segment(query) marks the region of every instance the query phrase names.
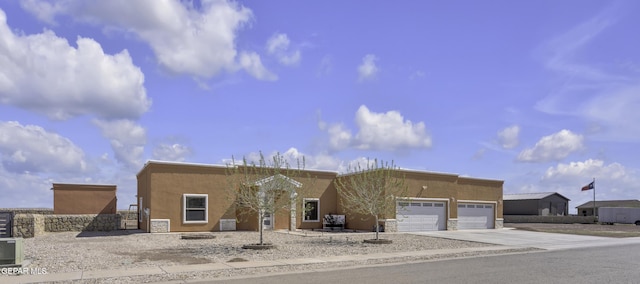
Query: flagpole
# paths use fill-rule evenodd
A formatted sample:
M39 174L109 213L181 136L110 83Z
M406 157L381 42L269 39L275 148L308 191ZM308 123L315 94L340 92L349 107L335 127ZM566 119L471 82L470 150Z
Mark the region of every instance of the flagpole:
M595 187L595 178L593 178L593 183L592 181L593 185L593 212L594 220L595 222L596 214L596 204L595 195L596 197L595 190L596 190Z

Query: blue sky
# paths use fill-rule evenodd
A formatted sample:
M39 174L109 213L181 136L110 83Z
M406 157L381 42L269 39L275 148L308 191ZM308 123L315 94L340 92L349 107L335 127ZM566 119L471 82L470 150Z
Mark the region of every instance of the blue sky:
M640 39L638 35L640 3L633 1L407 1L400 4L387 1L150 1L51 1L0 1L0 207L52 207L51 182L117 184L120 209L135 201L136 174L149 159L223 165L232 156L253 158L259 150L267 154L280 152L292 160L305 156L307 168L342 171L368 157L394 161L398 167L504 180L504 193L558 192L571 199L570 209L592 199L592 193L579 190L596 177L596 199L640 199L640 164L638 149L640 138Z

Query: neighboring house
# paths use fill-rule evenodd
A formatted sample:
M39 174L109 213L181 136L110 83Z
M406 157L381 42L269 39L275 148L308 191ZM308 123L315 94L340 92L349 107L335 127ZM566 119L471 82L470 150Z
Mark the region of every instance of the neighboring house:
M148 161L137 175L138 185L137 201L140 212L139 227L148 232L178 232L244 230L258 230L259 226L257 218L241 219L228 192L227 166L156 161ZM407 170L398 170L399 174L403 175L408 189L406 196L398 196L394 202L398 211L389 213L381 222L387 231L415 231L502 228L502 199L503 181L462 177L457 175ZM341 175L332 171L304 170L310 177L291 181L297 186L313 181L312 186L300 204L293 204L291 211L277 212L268 216L263 223L266 229L322 229L324 215L345 215L346 229L370 230L375 226L373 218L349 213L340 201L340 197L333 182ZM302 208L312 208L312 211L303 212Z
M504 205L503 214L506 215L527 215L550 216L563 216L568 215L568 205L570 200L557 192L546 192L544 193L532 193L510 194L503 194Z
M598 214L598 208L603 207L640 207L640 200L608 200L604 201L595 201L596 217ZM594 205L594 201L590 201L576 207L578 215L583 216L593 216Z
M54 214L116 214L117 208L116 189L116 185L103 185L81 184L68 184L54 183L52 189L54 193Z

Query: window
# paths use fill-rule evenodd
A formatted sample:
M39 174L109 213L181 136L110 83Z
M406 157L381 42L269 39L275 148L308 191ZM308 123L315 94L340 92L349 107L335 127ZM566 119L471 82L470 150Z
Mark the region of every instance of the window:
M304 208L303 209L303 222L319 222L320 210L319 199L315 198L304 198L303 201Z
M208 194L183 194L183 206L184 210L183 215L183 223L208 223Z

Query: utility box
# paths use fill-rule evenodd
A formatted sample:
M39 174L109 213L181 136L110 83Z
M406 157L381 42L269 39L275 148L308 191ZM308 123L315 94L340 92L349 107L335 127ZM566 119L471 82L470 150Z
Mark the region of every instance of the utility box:
M0 238L0 266L5 265L21 265L24 259L23 246L23 238Z

